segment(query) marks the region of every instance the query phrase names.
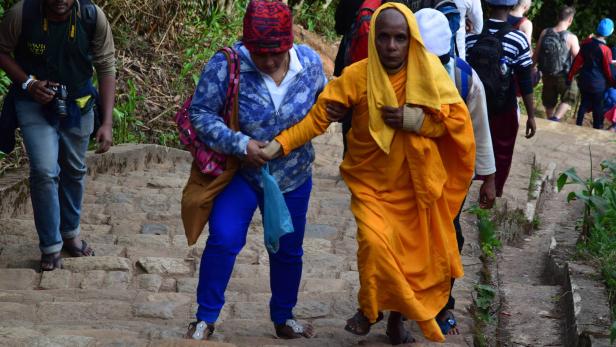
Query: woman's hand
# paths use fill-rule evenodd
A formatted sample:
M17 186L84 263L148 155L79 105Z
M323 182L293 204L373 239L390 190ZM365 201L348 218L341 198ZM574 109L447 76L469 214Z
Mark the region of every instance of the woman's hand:
M260 141L251 139L248 144L246 151L247 153L245 159L244 157L244 162L250 166L255 168L259 168L265 164L268 159L264 153L261 149L267 145L267 143Z

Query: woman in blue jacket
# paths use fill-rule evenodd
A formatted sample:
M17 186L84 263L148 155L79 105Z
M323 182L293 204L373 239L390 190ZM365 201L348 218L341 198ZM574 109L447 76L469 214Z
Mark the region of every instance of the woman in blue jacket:
M224 154L242 158L243 165L226 188L216 197L209 220L209 234L201 262L197 295L198 309L197 320L189 326L189 338L204 339L211 335L224 302L224 295L237 255L245 244L248 228L257 207L263 208L263 199L260 168L265 162L260 154L263 146L281 132L302 120L311 108L326 82L319 55L307 46L293 44L292 16L288 7L280 2L253 1L249 5L244 19L243 40L233 46L240 56L239 114L240 131L235 132L228 128L219 114L223 108L229 76L226 57L221 53L214 55L202 72L190 109L190 119L202 142L214 150ZM270 172L276 179L290 212L295 231L280 238L280 244L278 253L269 253L272 297L270 303L270 313L277 335L282 338L313 337L314 333L312 326L299 324L294 318L292 311L296 304L302 271L303 239L311 186L311 168L314 157L313 146L308 143L284 157L268 162Z

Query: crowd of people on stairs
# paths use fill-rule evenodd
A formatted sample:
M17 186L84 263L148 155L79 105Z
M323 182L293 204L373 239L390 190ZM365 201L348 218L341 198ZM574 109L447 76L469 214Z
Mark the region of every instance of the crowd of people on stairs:
M426 339L443 342L449 334L472 333L459 330L455 316L454 281L464 275L461 257L464 238L460 223L461 210L473 180L481 181L478 205L489 210L505 188L521 123L527 139L536 136L534 88L543 79L542 102L549 120L562 121L582 94L575 124L582 126L586 112L593 113L593 128L603 129L605 118L615 130L616 116L615 62L605 40L614 33L614 24L610 18L601 19L594 34L580 42L570 30L576 11L567 5L561 9L554 26L541 31L533 51L533 22L526 17L532 0L486 0L485 10L479 0L340 0L335 14L335 31L342 36L332 80L325 76L319 54L306 45L294 43L292 10L281 0L250 0L244 15L242 39L230 47L222 47L204 66L195 90L176 116L181 139L195 159L182 199L182 216L189 245L194 244L207 223L209 231L200 263L196 320L188 325L187 339L207 340L215 331L236 258L245 244L250 224L257 207L263 216L269 259L271 292L270 315L276 335L282 339L311 338L319 333L313 326L294 317L302 274L303 242L312 183L312 163L316 155L310 140L324 133L331 123L342 122L344 150L340 173L351 193L351 209L357 224L359 288L357 312L346 321L345 331L365 336L387 311L387 335L392 345L413 342L406 320L417 322ZM40 266L42 272L62 268L62 251L73 257L94 256L96 252L80 236L80 218L86 175L85 157L91 135L99 143L98 153L106 152L111 145L115 84L115 53L112 30L103 10L88 0L21 0L6 12L0 26L0 66L13 82L0 115L0 150L8 154L15 144L15 129L20 127L30 164L30 191L41 255ZM92 83L94 70L97 74L98 88ZM526 109L523 119L520 104Z

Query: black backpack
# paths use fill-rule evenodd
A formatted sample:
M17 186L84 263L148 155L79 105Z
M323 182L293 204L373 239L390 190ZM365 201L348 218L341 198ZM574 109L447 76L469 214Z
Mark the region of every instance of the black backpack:
M566 45L566 36L568 32L564 31L559 33L555 32L553 28L549 28L546 32L541 42L541 48L538 54L538 68L543 74L551 76L557 75L568 70L569 52Z
M504 61L504 51L502 43L504 36L514 30L510 25L506 25L494 34L490 34L489 30L487 26L479 36L477 41L473 47L467 52L467 61L477 73L483 83L485 91L489 115L501 111L511 98L511 89L512 75L511 71Z
M452 0L401 0L397 1L406 4L414 13L424 8L431 8L436 9L443 5L447 4L457 8L454 1Z

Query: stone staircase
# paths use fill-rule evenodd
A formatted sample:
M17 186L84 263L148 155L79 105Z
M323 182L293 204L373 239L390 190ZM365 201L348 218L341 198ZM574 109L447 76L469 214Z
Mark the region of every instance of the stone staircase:
M606 145L616 138L613 134L579 127L538 120L540 131L535 139L527 140L519 135L512 170L503 201L509 213L517 211L519 217L523 217L521 222L501 226L501 232L506 234L506 242L496 259L496 276L500 297L500 306L497 319L498 325L494 342L500 346L578 346L578 339L572 331L570 319L576 320L566 302L568 278L555 272L563 270L555 268L553 257L556 249L566 237L567 247L574 248L579 232L575 228L582 215L582 203L566 203L567 193L579 188L569 186L561 193L556 192L555 181L559 173L571 167L575 168L582 177L587 177L590 173L589 145L592 149L594 169L598 173L600 160L616 157L616 146ZM532 192L531 176L533 169L543 173L537 177L536 191ZM603 344L589 343L582 346L603 346ZM575 253L569 253L564 259L572 259ZM607 301L604 295L601 305L605 308ZM603 286L595 279L595 285Z
M115 146L109 154L88 157L89 174L82 218L82 233L96 251L97 257L64 259L64 270L42 273L38 272L40 252L28 199L24 172L2 178L0 209L0 346L325 346L388 346L384 323L378 323L368 337L356 337L343 330L345 320L353 314L357 306L356 226L349 208L349 194L337 171L342 151L340 135L334 130L314 140L317 156L314 167L314 186L308 216L308 224L304 246L304 270L299 301L294 313L301 320L310 321L318 330L317 339L288 341L276 339L268 317L269 283L268 257L263 245L260 215L256 214L251 225L246 246L238 257L214 341L198 342L182 339L188 323L194 319L196 286L200 259L206 237L202 236L195 247L187 247L179 214L181 192L189 171L190 159L188 153L152 145ZM468 310L482 265L473 216L462 214L466 243L463 254L466 277L456 282L454 292L457 302L456 314L462 335L448 338L445 344L432 344L423 339L414 323L410 323L418 341L414 346L472 346L475 324ZM518 304L527 296L543 295L542 303L559 292L541 282L536 272L542 256L527 247L507 248L503 250L503 259L525 258L529 268L516 267L502 276L511 307L529 308ZM528 162L523 157L512 170L511 196L504 198L511 201L527 201L519 196L528 172ZM511 324L502 326L507 330L533 324L508 307ZM535 314L548 320L559 312L537 304ZM525 156L535 144L521 139L517 152ZM565 164L572 154L546 148L546 152L559 154ZM547 236L539 232L526 243L542 243ZM539 136L553 125L539 122ZM467 206L475 199L477 188L475 183Z
M294 314L300 319L312 322L318 330L317 339L286 341L276 339L268 316L269 286L268 256L263 246L260 214L256 214L251 225L246 246L238 257L214 341L200 343L182 339L188 323L194 319L195 296L200 258L206 239L204 234L195 247L188 247L180 219L180 196L189 171L190 157L185 152L149 145L116 146L109 154L89 157L89 173L82 217L82 235L96 251L96 257L80 258L64 258L64 270L38 273L40 254L31 210L27 199L5 208L0 221L0 346L288 346L387 346L383 323L378 324L369 337L357 337L343 331L344 321L355 312L358 281L356 262L356 228L349 206L350 195L338 172L341 144L339 133L328 133L315 141L317 156L314 172L314 188L308 216L308 226L304 243L304 271L299 302ZM460 318L463 329L472 330L473 321L464 314L464 306L470 304L467 285L460 281ZM3 197L16 199L23 191L24 180L3 191ZM444 345L467 346L464 337L455 337ZM468 256L465 261L471 267L476 260ZM421 345L431 345L420 339L416 329Z

